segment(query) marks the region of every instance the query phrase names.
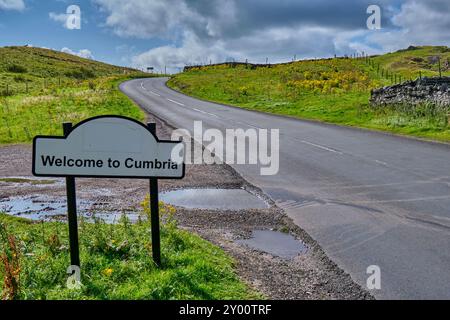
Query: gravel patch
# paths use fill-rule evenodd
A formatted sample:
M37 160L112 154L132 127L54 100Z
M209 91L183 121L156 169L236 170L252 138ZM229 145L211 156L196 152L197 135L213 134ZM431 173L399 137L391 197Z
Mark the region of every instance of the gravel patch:
M249 184L228 165L187 165L185 180L160 180L160 191L176 190L183 188L219 188L223 189L244 188L264 199L271 206L266 209L241 210L237 211L205 210L177 208L176 217L181 228L188 230L221 247L235 259L237 272L241 279L270 299L374 299L371 295L357 284L333 262L327 257L319 245L305 232L290 219L266 196L257 188ZM94 209L98 207L103 211L128 211L138 208L144 197L148 192L148 181L142 180L112 179L77 179L77 194L80 200L91 201ZM235 241L250 238L253 230L275 230L290 234L307 246L307 252L292 259L285 259L252 249ZM32 179L31 168L31 145L13 145L0 147L0 178L17 177ZM55 179L56 183L37 185L25 182L12 182L8 179L0 180L0 199L9 197L43 195L51 197L65 197L64 179ZM170 139L171 128L157 119L151 119L157 123L157 131L160 139Z

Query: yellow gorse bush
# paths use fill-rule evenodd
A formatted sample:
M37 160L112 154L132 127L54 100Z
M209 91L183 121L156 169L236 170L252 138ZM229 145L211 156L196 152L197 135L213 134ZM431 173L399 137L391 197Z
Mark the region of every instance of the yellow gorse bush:
M175 212L176 214L176 210L173 206L163 203L165 202L160 201L159 204L159 213L161 221L170 227L171 226L176 226L176 221L174 218ZM150 196L148 193L143 201L141 202L142 212L143 217L149 221L151 221L151 214L152 214L150 206Z
M289 80L286 85L290 90L299 91L312 91L317 89L324 94L329 93L333 93L333 89L340 89L345 92L354 91L366 91L369 86L369 88L376 85L371 81L367 75L358 70L354 70L350 71L343 71L339 72L331 71L323 71L315 73L314 74L308 71L303 72L299 72L293 76L294 80Z
M223 82L221 85L223 92L231 94L236 98L245 99L254 95L258 95L258 88L255 89L251 83L236 86L236 77L243 80L251 74L252 78L258 78L266 80L259 86L265 92L271 92L275 94L280 94L294 98L299 94L304 93L309 93L332 94L354 92L365 92L381 85L375 80L371 79L367 73L363 71L359 62L347 59L332 59L328 60L301 61L290 64L276 65L268 67L260 67L254 68L244 65L238 65L224 64L208 67L195 67L188 70L191 72L203 72L213 74L220 70L230 70L223 74Z

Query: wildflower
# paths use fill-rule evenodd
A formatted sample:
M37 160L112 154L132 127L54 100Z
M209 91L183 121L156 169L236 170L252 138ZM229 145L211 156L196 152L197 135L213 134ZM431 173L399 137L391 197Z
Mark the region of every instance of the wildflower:
M112 268L108 268L103 271L104 275L108 276L108 277L112 275L113 271L113 270Z

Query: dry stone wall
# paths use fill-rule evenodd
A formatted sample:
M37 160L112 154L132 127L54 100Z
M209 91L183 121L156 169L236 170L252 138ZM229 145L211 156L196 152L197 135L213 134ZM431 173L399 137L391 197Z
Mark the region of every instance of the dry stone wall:
M370 102L372 106L376 107L389 105L402 104L425 104L430 103L450 108L450 77L444 77L440 78L425 78L419 79L392 86L385 87L378 89L372 90Z

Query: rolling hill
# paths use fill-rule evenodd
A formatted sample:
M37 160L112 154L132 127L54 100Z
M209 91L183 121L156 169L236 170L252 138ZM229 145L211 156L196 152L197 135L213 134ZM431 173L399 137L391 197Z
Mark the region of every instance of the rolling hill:
M118 83L137 77L147 77L151 75L132 69L107 64L52 50L29 47L5 47L0 49L0 144L21 143L30 143L35 135L62 135L61 122L68 122L76 123L86 118L98 115L114 114L128 116L140 120L144 120L144 113L124 95L118 89Z
M450 48L443 46L428 46L416 47L412 46L407 49L375 57L373 60L384 68L391 71L399 74L408 79L410 78L415 79L420 76L420 72L424 76L432 77L435 76L439 76L439 62L438 57L440 58L442 75L450 76Z
M378 56L354 58L341 58L299 61L290 63L270 65L259 65L228 63L217 65L192 67L173 77L169 82L170 87L194 97L237 106L249 109L338 124L368 128L443 140L450 140L450 132L446 113L435 114L431 117L418 114L405 114L388 108L375 110L369 106L370 90L421 76L437 76L440 56L442 75L450 75L450 47L411 47L405 50Z
M15 93L25 92L34 88L41 88L45 86L78 80L87 80L107 76L137 73L140 71L128 68L119 67L61 52L47 49L30 47L2 47L0 50L0 90L6 96L6 86L8 85L8 94Z

